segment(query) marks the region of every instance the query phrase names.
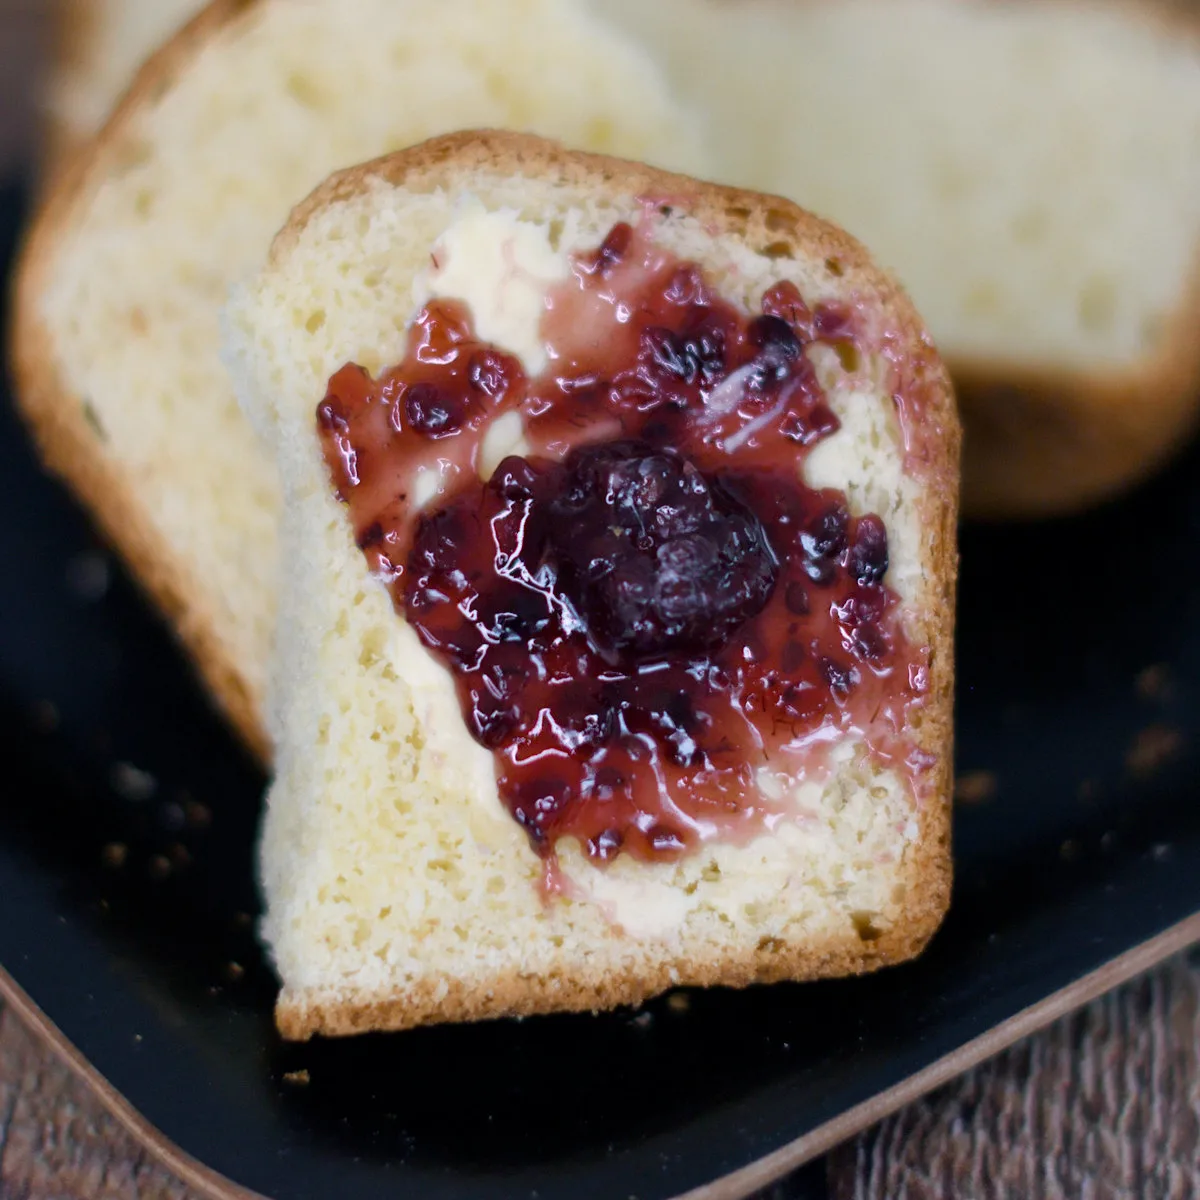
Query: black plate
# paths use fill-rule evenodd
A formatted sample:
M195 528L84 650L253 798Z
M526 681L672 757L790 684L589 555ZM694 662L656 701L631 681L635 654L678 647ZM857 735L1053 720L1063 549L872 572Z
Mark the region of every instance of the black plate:
M7 400L0 409L0 470L9 504L0 531L0 727L7 784L0 812L0 960L57 1026L148 1119L191 1155L240 1183L281 1200L350 1196L605 1198L674 1196L749 1165L908 1079L1089 972L1200 910L1200 766L1193 752L1200 673L1200 458L1196 454L1126 503L1081 519L1029 529L968 530L963 539L959 727L960 768L996 774L996 796L957 813L957 885L951 917L922 961L866 980L702 994L603 1017L558 1017L283 1048L271 1032L272 980L254 945L252 847L263 781L210 711L168 636L60 490L40 475ZM11 242L21 205L13 188L0 195L0 224Z

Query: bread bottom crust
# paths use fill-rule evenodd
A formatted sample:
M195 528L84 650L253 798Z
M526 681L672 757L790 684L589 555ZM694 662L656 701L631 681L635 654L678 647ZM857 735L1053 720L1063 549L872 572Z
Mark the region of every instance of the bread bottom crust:
M643 969L618 975L594 964L584 971L526 975L517 967L488 978L429 977L403 989L373 992L344 989L285 989L278 1000L275 1013L278 1029L285 1040L303 1042L315 1036L340 1037L372 1032L394 1032L429 1024L469 1022L552 1013L595 1012L637 1005L676 987L742 987L788 981L798 982L864 975L917 957L924 950L943 917L949 898L949 864L939 877L927 881L927 903L919 914L870 941L858 936L807 944L789 944L765 937L750 954L733 954L721 959L647 961Z

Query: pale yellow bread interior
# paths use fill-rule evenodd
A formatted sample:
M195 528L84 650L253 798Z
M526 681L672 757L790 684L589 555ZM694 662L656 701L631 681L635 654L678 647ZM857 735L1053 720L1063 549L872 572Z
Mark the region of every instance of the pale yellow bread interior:
M713 187L618 161L570 153L536 139L484 133L445 138L334 178L292 216L263 270L235 294L226 315L226 356L243 402L278 457L285 498L282 542L289 580L282 594L271 714L278 755L261 844L265 939L283 983L277 1018L284 1035L295 1037L635 1002L675 984L731 984L854 973L909 957L921 949L945 911L950 873L948 831L957 427L946 378L907 299L852 240L783 201ZM604 870L591 865L569 839L558 846L575 898L545 903L540 891L543 863L499 800L492 756L468 736L450 677L423 649L357 548L347 510L336 500L317 437L316 410L331 375L349 360L376 371L401 357L418 300L442 292L429 281L432 256L453 266L466 245L473 249L446 285L460 299L468 289L480 331L527 355L517 327L489 318L485 263L513 259L518 241L541 263L599 243L617 221L641 219L643 196L670 197L673 215L652 218L655 243L702 264L727 298L750 311L769 284L789 278L810 303L835 299L855 303L869 329L853 374L830 352L814 356L843 426L803 466L809 483L845 488L855 510L882 514L892 539L889 584L901 593L907 635L932 649L932 690L909 732L937 763L923 798L851 739L838 744L830 777L794 781L795 818L742 846L713 842L675 864L647 864L622 856ZM935 452L928 478L908 473L893 395L899 372L915 381L925 403L922 428Z

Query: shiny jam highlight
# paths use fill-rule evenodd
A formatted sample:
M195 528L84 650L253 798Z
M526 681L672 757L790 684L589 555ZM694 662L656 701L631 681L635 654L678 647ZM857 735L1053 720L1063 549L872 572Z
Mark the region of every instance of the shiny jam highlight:
M829 307L810 309L790 282L768 289L757 314L745 315L721 298L696 264L676 259L628 224L618 224L598 249L573 257L571 276L548 293L541 331L550 366L531 378L517 358L477 339L465 305L432 300L412 323L404 361L374 377L350 364L333 376L316 417L336 495L348 506L361 550L428 651L453 674L467 730L495 756L500 798L551 865L557 840L570 836L596 862L626 853L643 860L671 860L709 838L748 839L789 810L779 788L761 786L765 774L796 780L821 776L829 744L852 734L910 778L923 758L906 740L909 712L927 688L926 654L906 643L887 575L888 535L879 516L851 516L844 493L806 487L797 469L808 449L839 429L805 349L822 342L845 354L856 346L853 314ZM527 453L506 457L485 481L479 471L486 433L508 414L520 415Z

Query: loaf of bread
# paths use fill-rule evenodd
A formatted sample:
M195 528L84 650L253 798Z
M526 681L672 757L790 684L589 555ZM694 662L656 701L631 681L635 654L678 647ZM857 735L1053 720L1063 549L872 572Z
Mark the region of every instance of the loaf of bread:
M144 60L202 7L203 0L59 0L57 29L46 103L50 120L48 150L53 161L64 161L102 126Z
M1200 407L1200 28L1179 4L1119 4L1094 0L660 0L593 0L598 11L650 47L682 97L706 118L714 171L727 182L779 192L844 226L900 277L924 316L955 379L965 426L964 509L989 516L1034 516L1082 508L1144 477L1187 439Z
M59 178L37 216L21 262L14 342L19 401L49 464L69 482L169 616L218 699L252 746L267 754L261 719L268 649L274 618L278 489L273 467L237 407L218 356L218 313L230 283L252 266L293 205L333 169L463 126L485 125L543 132L577 146L693 169L697 136L644 53L585 14L574 0L218 0L147 64L118 113L74 168Z
M283 984L277 1016L287 1038L637 1002L676 984L744 984L862 972L916 955L938 925L947 902L958 429L946 376L913 308L855 241L783 200L702 183L509 133L454 134L335 176L292 214L264 268L233 296L226 315L226 357L238 392L265 441L274 443L284 495L282 590L271 722L278 741L261 847L266 939ZM860 522L848 542L821 517L793 546L786 517L770 535L781 571L760 625L738 626L705 652L677 651L698 680L715 664L768 659L771 622L780 618L807 649L777 675L774 699L753 701L739 666L737 705L762 704L763 746L735 751L722 741L718 702L690 725L679 715L654 734L637 723L648 692L621 691L661 669L677 669L656 641L633 669L620 655L598 668L594 645L607 638L632 653L583 592L561 638L591 648L557 677L543 627L513 625L522 601L465 598L425 580L403 605L396 580L412 579L422 550L382 568L406 521L419 521L418 543L435 557L482 537L487 571L501 571L483 516L442 523L456 496L473 505L484 477L509 497L530 453L571 468L572 445L618 436L588 454L621 454L621 436L667 438L649 417L658 381L703 378L683 428L717 465L712 489L752 487L730 472L764 470L763 496L801 491ZM733 812L777 803L772 818L694 837L683 854L627 853L664 842L644 810L681 817L664 798L582 846L581 817L554 837L542 817L597 800L584 784L565 783L552 804L542 760L577 756L639 776L631 729L664 767L669 727L698 739L678 787L734 775ZM873 669L850 647L858 636L843 626L833 653L846 660L810 678L844 689L821 717L796 718L786 684L832 612L866 611L867 591L832 599L841 585L813 558L891 591L890 651ZM473 461L451 436L467 420L448 393L462 336L439 342L429 315L462 301L485 348L470 349L471 395L509 396L482 424ZM347 394L379 379L380 422L396 446L441 458L441 485L356 439L359 416ZM484 695L502 676L533 689L554 675L566 689L525 707L521 732L495 738ZM501 615L507 667L441 622L513 605ZM730 374L735 334L709 334L713 291L751 323L750 344L765 349ZM637 492L635 522L661 531L675 502ZM517 354L525 372L555 376L512 405ZM405 359L426 383L398 385L388 368ZM864 536L876 539L875 568L853 568ZM541 518L535 501L522 518L523 555ZM595 734L602 704L616 705L621 726ZM640 327L636 371L613 374ZM678 339L643 315L662 302ZM565 554L589 557L579 533L563 532ZM591 751L562 731L592 729ZM638 405L602 398L632 387ZM496 384L496 363L508 363L508 384Z

